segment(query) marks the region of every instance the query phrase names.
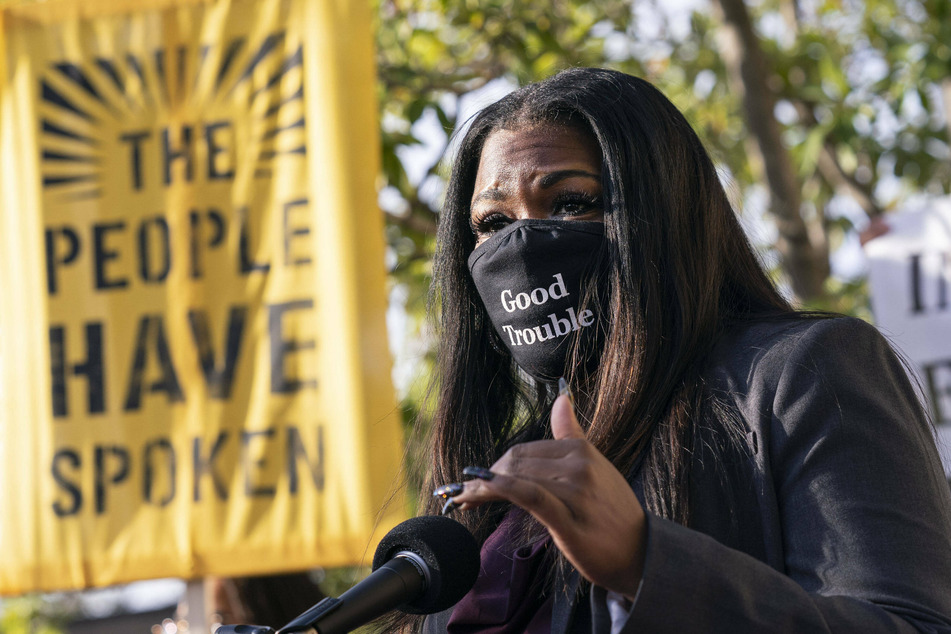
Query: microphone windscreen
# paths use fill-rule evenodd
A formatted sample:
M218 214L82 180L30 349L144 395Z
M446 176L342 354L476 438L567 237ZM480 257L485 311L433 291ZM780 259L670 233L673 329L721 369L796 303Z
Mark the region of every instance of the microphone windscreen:
M421 557L429 567L430 583L423 595L399 608L403 612L414 614L431 614L447 609L459 601L474 586L480 567L480 548L467 528L453 519L442 516L420 516L405 521L393 528L380 542L375 553L372 566L374 571L402 551L410 551Z

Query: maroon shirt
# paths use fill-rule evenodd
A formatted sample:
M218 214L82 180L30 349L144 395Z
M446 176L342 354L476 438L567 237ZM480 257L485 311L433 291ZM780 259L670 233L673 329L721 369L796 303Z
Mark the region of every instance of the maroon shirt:
M481 569L474 586L457 604L447 625L447 633L454 634L547 634L551 631L552 597L542 595L542 588L546 573L544 559L551 540L549 536L533 544L515 548L514 544L521 512L514 510L506 514L501 523L485 542L481 550Z

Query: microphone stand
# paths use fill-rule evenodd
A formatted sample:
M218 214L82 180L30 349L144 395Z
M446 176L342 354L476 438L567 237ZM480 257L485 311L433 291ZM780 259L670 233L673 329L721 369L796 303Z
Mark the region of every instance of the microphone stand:
M231 625L219 627L215 634L345 634L395 609L415 614L430 614L442 611L458 602L474 585L480 568L479 546L467 528L452 519L440 516L420 516L405 521L393 528L381 541L374 557L374 570L369 576L346 591L338 598L325 598L276 632L271 627L248 625Z
M343 602L338 598L327 597L304 612L285 625L276 632L272 627L242 624L236 625L223 625L216 630L214 634L322 634L314 628L314 624L323 616L330 612Z
M429 582L429 573L424 560L415 553L405 550L378 568L369 576L342 594L339 598L326 597L275 632L271 627L252 625L228 625L219 627L214 634L344 634L386 613L405 601L407 588L424 589ZM359 610L343 609L345 604L359 606Z
M321 617L330 612L341 604L341 599L328 597L319 602L275 632L272 627L253 625L225 625L218 628L214 634L320 634L313 626Z

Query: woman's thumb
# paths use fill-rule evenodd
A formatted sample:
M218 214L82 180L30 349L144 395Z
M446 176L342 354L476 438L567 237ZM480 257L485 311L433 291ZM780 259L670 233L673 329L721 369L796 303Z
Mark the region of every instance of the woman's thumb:
M585 434L578 421L574 411L573 400L564 379L559 379L560 394L554 402L551 415L552 432L555 439L584 438Z

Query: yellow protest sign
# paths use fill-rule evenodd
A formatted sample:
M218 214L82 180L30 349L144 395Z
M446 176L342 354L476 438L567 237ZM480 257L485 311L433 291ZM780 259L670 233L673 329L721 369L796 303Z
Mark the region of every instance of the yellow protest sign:
M0 477L0 593L79 588L161 576L233 575L358 563L383 533L402 518L402 503L387 504L401 455L401 434L393 395L384 325L383 228L374 190L378 153L369 5L359 0L54 0L0 3Z

